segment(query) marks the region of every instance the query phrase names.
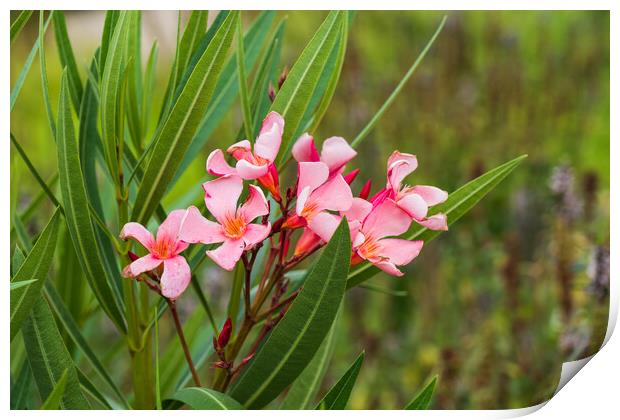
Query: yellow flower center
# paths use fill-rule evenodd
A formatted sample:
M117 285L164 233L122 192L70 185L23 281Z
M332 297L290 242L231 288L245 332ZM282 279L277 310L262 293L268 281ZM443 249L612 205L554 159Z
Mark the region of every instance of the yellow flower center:
M246 230L247 226L246 222L240 217L235 216L227 218L223 225L224 234L228 237L232 239L237 239L243 236Z

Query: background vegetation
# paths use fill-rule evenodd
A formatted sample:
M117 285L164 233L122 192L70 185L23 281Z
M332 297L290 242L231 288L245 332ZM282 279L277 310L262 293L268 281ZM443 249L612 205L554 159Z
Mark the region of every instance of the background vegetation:
M471 212L429 246L400 279L377 276L370 283L389 292L357 288L345 296L345 308L338 327L336 351L323 386L326 390L341 376L362 348L367 354L351 399L350 408L399 408L434 374L440 375L432 408L517 408L547 400L556 387L562 362L591 354L598 349L605 334L608 304L609 194L609 14L605 12L449 12L445 28L405 89L361 147L355 164L379 186L384 182L386 158L394 148L417 154L420 165L411 182L435 184L449 191L518 154L528 153L530 158ZM350 140L376 111L431 36L443 12L357 12L351 28L343 72L332 104L315 137L341 135ZM62 277L82 275L64 230L54 265L56 286L89 342L119 384L129 382L128 357L115 329L99 310L85 280L67 286ZM11 129L45 178L56 171L56 154L47 123L36 59L11 115ZM241 125L241 106L236 103L165 201L166 210L182 206L200 197L199 183L205 180L204 161L209 150L232 143ZM39 233L54 210L12 147L11 152L11 217L27 210L34 200L43 200L42 205L25 219L28 232ZM161 103L174 48L177 15L146 13L143 32L161 40L153 102ZM65 13L82 81L103 26L103 15L96 12ZM322 12L278 12L287 18L280 68L291 65L326 14ZM169 317L161 320L162 388L175 386L178 365L184 363ZM195 296L186 292L179 307L195 352L210 345L210 332ZM224 312L231 278L220 270L204 263L199 278L220 319ZM12 87L38 32L35 17L11 47L11 83ZM52 105L56 114L61 69L51 30L47 38L47 67ZM12 341L12 379L16 379L24 351L21 339ZM81 352L68 345L78 365L83 362ZM35 386L28 391L37 399Z

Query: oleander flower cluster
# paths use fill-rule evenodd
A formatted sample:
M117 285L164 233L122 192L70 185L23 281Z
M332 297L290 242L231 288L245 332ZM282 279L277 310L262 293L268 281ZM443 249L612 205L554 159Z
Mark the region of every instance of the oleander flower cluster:
M295 184L282 190L276 163L281 146L285 122L280 114L271 111L264 120L258 136L253 143L243 140L231 145L225 152L219 149L212 151L206 160L206 171L216 178L202 184L206 213L194 206L172 211L159 227L155 237L142 225L133 222L125 224L120 235L122 239L135 239L149 252L140 258L130 253L132 261L123 271L125 277L135 278L145 274L159 283L158 289L163 296L171 300L177 299L188 286L191 276L190 266L182 254L192 243L209 245L206 255L224 270L232 270L241 259L247 266L247 256L255 253L267 240L283 268L290 268L309 256L328 242L343 218L347 220L351 236L351 265L367 261L392 276L402 276L401 267L415 259L422 249L423 241L400 238L415 223L432 230L448 230L445 214L428 215L429 208L445 201L449 194L434 186L405 184L405 178L417 169L418 164L416 155L394 151L387 160L387 177L385 185L371 196L371 182L367 181L356 194L349 186L360 173L359 169L346 169L358 153L341 137L331 137L323 141L320 152L312 135L306 132L293 144L292 153L297 169Z

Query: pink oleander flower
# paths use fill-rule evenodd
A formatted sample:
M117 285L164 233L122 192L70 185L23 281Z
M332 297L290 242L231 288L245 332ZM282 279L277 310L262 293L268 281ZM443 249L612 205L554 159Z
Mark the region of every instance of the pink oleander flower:
M404 178L411 173L417 168L418 163L415 155L394 151L388 160L387 179L386 187L377 193L370 201L376 206L382 202L387 198L394 200L398 206L409 214L416 222L425 227L432 230L448 230L447 222L447 218L445 214L437 214L427 217L428 209L430 207L443 202L448 198L448 193L438 188L431 186L420 185L416 186L410 186L403 183Z
M297 201L294 215L288 217L282 227L291 229L308 226L313 231L320 228L320 221L315 219L317 215L326 214L328 210L337 211L344 211L349 209L352 203L352 191L340 173L331 177L327 164L320 162L300 162L298 166Z
M257 224L251 222L258 217L267 215L269 211L269 205L261 189L250 184L248 198L241 206L237 208L238 201L243 189L243 181L238 175L227 175L215 180L204 183L206 207L218 222L210 221L203 217L195 206L189 207L184 221L181 227L179 235L182 240L189 243L201 243L206 244L223 243L220 247L214 250L206 251L207 255L222 268L226 270L232 270L244 251L250 249L262 241L268 236L271 229L270 224Z
M392 199L388 198L381 203L373 207L371 203L363 204L363 200L358 198L355 206L355 214L349 213L348 217L354 217L362 221L352 245L353 249L352 264L366 260L387 273L396 276L404 275L397 266L406 265L419 255L423 245L423 240L409 240L391 237L403 234L409 229L411 222L411 216L399 206Z
M243 140L230 146L226 151L237 160L236 167L232 167L226 162L224 154L219 148L215 150L207 157L206 165L208 173L217 176L236 175L246 180L256 180L268 190L277 201L281 200L279 189L279 179L277 169L274 163L279 150L284 129L284 120L281 115L276 112L270 112L263 121L262 126L253 148L249 140Z
M313 137L309 134L305 133L298 138L292 149L292 154L297 162L322 162L328 166L330 177L336 174L342 173L345 165L358 154L347 142L343 137L330 137L323 142L320 156L315 145Z
M163 264L163 272L160 279L161 292L163 296L173 300L177 299L187 287L191 278L190 268L185 258L179 255L189 244L179 239L179 230L186 212L185 210L173 210L158 228L156 239L145 227L138 223L132 222L125 224L120 234L120 238L124 240L131 238L136 240L148 250L149 254L137 259L123 269L123 276L133 278L145 272L153 270Z

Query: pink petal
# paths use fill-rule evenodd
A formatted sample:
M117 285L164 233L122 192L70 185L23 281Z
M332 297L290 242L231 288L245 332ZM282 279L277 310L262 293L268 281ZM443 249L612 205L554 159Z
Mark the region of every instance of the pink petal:
M327 242L331 239L341 220L339 216L325 212L320 212L310 219L308 223L308 227L318 236L324 241Z
M292 148L292 154L294 158L297 162L315 162L320 160L318 152L314 143L313 137L309 133L304 133L299 137L295 143Z
M190 206L187 210L187 214L184 220L179 233L179 238L183 241L189 243L200 243L209 244L222 242L227 239L223 232L221 225L217 223L208 220L201 215L199 210L194 206Z
M246 180L253 180L261 177L267 174L269 169L269 164L267 163L260 165L256 165L244 159L242 159L237 162L236 167L237 172L240 177Z
M244 204L240 207L239 211L246 223L249 223L259 216L263 216L269 214L269 205L262 190L258 187L250 184L249 189L249 194Z
M162 260L156 258L150 254L146 255L134 261L123 269L123 275L126 277L135 277L146 271L151 271L162 263Z
M255 245L263 241L269 234L271 230L271 225L268 223L267 225L255 224L251 224L247 225L246 230L243 236L243 240L245 244L245 249L251 249Z
M247 159L252 159L252 154L251 143L247 140L242 140L232 145L227 149L227 153L233 156L236 160Z
M397 268L396 265L388 261L379 261L375 262L372 262L375 266L390 275L400 277L404 275L404 273Z
M411 223L411 217L405 211L398 207L394 201L390 199L386 199L372 210L365 220L362 229L363 233L367 236L371 236L376 240L388 236L397 236L407 231Z
M187 211L182 209L178 209L171 212L164 221L159 227L157 231L157 241L164 241L175 242L179 241L178 237L180 228Z
M217 264L222 268L229 271L233 270L237 262L240 258L245 248L245 245L243 239L237 239L235 240L227 240L218 248L214 250L206 251L206 254Z
M313 232L310 228L307 227L303 229L302 233L297 242L295 247L294 254L296 256L303 254L309 251L314 248L317 244L321 242L321 238Z
M404 178L415 170L418 166L417 159L415 155L394 151L388 160L388 187L395 189L399 189Z
M311 195L310 200L317 205L319 209L325 209L337 211L346 211L350 209L353 199L352 193L350 187L341 175L337 175L326 182L314 191Z
M217 150L212 151L208 157L206 163L206 168L208 173L216 176L220 176L227 175L235 173L235 168L231 167L226 161L223 152L219 149L215 149Z
M330 137L323 142L321 154L321 161L325 163L329 168L330 174L338 172L351 160L358 154L347 142L343 137Z
M191 273L190 268L185 258L180 256L177 256L172 258L164 260L164 268L160 283L163 296L173 300L178 298L186 289L191 279Z
M227 217L233 217L236 213L237 203L243 188L243 182L241 178L235 175L229 175L204 183L203 187L205 191L205 203L210 213L221 223L225 221Z
M147 250L151 249L155 242L153 236L145 227L138 223L134 222L129 223L125 224L121 231L120 236L121 240L126 240L127 238L131 238L136 240L142 244Z
M397 205L402 209L406 211L411 217L417 220L422 220L426 217L428 210L428 206L425 200L417 194L411 193L406 195L397 201Z
M373 207L371 203L363 199L358 197L353 197L351 208L344 212L344 215L350 220L355 220L363 222L367 216L371 211Z
M309 187L310 193L326 182L329 176L329 168L322 162L300 162L298 165L298 181L297 190L302 191L305 187Z
M448 229L447 218L445 214L436 214L427 218L423 220L417 220L417 223L431 230L442 231L447 231Z
M423 241L420 240L414 241L396 238L388 238L377 241L377 243L381 249L379 252L381 257L389 258L389 261L397 265L405 265L409 263L418 256L423 246Z
M266 117L263 122L259 135L256 140L254 146L254 154L271 162L274 162L279 150L284 128L284 120L279 113L271 111Z
M306 185L300 192L298 188L298 192L296 204L296 215L301 216L303 212L305 206L307 202L310 195L310 187Z
M430 186L419 185L411 188L412 192L421 196L426 202L428 206L433 206L437 204L441 203L447 200L448 196L447 192L436 187Z

